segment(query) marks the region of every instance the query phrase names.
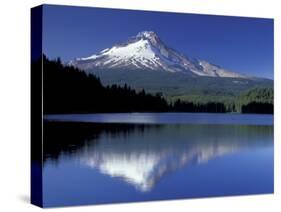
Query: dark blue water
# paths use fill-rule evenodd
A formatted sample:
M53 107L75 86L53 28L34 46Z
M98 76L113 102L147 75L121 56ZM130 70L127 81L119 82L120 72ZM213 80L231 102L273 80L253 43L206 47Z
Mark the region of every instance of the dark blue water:
M49 120L58 121L70 121L104 123L130 123L134 124L138 123L151 124L222 124L255 125L273 125L273 115L247 114L230 113L228 114L220 113L214 114L216 113L120 113L104 114L100 114L76 114L54 115L45 115L44 118Z
M273 117L269 115L264 115L210 114L161 114L121 114L44 116L50 121L45 121L44 130L44 155L43 186L44 206L58 206L109 203L171 199L254 194L273 193ZM136 120L139 116L145 118Z

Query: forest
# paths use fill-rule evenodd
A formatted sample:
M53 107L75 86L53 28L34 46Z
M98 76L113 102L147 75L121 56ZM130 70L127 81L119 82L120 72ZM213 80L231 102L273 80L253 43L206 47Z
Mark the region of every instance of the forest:
M102 113L125 112L199 112L222 113L230 112L249 113L264 113L273 114L273 88L255 88L243 93L236 97L234 101L228 102L217 101L203 102L196 102L178 99L173 101L166 100L160 92L155 94L147 93L144 89L137 91L126 84L122 85L110 85L104 86L101 82L99 78L94 75L86 73L72 66L64 65L59 58L55 60L50 60L43 54L43 60L32 61L32 68L41 71L41 64L43 61L43 104L44 114L71 113Z

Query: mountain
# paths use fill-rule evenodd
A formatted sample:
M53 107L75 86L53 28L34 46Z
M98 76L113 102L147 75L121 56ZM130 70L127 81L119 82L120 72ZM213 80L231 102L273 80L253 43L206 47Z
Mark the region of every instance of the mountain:
M74 59L67 64L69 64L99 77L104 85L111 85L113 84L122 85L126 84L137 90L144 90L150 93L161 93L169 100L174 100L179 99L193 101L221 101L229 100L233 101L233 98L243 92L253 88L266 87L273 88L273 80L248 76L243 74L227 70L221 67L199 59L192 59L184 55L169 47L159 38L157 34L151 31L145 31L139 33L135 36L128 39L128 41L103 50L88 57Z
M70 62L70 64L77 67L90 72L94 69L106 69L115 70L119 69L136 70L143 70L164 71L172 73L183 73L192 76L226 77L239 78L246 78L246 76L241 74L226 70L216 65L214 65L206 61L197 59L191 59L179 53L166 45L157 35L157 34L151 31L139 32L135 37L130 38L127 42L115 45L113 47L105 49L98 53L84 58L78 58Z

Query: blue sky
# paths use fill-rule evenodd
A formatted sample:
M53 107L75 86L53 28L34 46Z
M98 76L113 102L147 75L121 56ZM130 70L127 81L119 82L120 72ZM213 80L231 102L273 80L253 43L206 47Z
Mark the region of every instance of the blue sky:
M192 58L203 59L227 69L253 76L259 76L273 79L273 19L250 18L219 16L201 15L177 13L146 12L142 11L105 9L97 8L44 5L43 14L43 51L50 58L60 57L63 61L67 61L77 57L85 57L96 53L117 43L126 41L130 37L135 35L141 31L150 30L156 32L163 41L170 47Z

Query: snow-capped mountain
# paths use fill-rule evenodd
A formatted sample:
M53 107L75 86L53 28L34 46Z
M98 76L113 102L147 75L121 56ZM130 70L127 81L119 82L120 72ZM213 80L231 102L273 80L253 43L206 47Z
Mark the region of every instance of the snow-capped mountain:
M131 70L143 70L164 71L172 73L176 73L177 72L195 76L225 77L242 78L246 78L246 76L238 73L226 70L216 65L214 65L206 61L197 59L191 59L179 53L166 45L157 35L157 34L151 31L144 31L131 38L126 42L121 44L115 45L113 47L105 49L98 53L84 58L78 58L69 62L69 64L89 72L99 69L114 70L122 69Z

